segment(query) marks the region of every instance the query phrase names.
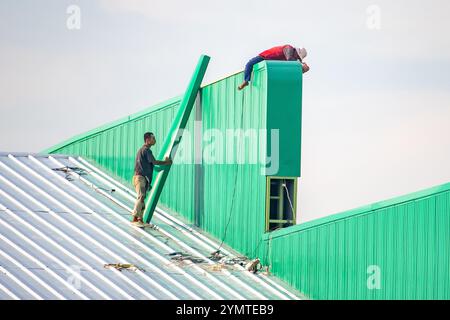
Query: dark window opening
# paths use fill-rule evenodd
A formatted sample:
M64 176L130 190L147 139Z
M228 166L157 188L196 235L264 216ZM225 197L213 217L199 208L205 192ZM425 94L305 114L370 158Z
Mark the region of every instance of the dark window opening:
M267 186L268 187L267 194L268 197L266 205L266 231L272 231L281 228L283 228L294 225L296 220L296 186L297 178L268 177Z

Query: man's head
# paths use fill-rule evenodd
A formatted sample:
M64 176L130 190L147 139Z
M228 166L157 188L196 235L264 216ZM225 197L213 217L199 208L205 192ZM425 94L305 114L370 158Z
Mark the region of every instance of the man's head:
M154 134L151 132L146 132L144 135L144 140L145 144L149 146L154 146L152 145L156 144L156 140Z
M297 53L302 60L305 58L306 58L307 54L307 52L305 48L296 48Z

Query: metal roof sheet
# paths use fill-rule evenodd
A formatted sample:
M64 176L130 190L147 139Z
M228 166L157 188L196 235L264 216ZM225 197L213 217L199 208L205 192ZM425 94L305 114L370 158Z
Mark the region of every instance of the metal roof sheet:
M219 247L219 243L194 227L186 224L178 217L157 208L153 221L158 228L142 229L131 226L129 219L133 205L135 193L89 162L84 159L58 155L0 154L0 299L300 299L300 294L275 277L261 273L251 273L238 264L220 263L211 258L211 254ZM106 264L133 264L137 269L120 271L115 268L105 268ZM237 254L227 247L220 250L228 257L224 259L230 262L237 258Z

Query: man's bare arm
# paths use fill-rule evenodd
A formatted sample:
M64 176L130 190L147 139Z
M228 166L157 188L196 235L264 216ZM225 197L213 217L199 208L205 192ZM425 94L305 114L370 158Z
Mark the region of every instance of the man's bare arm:
M170 165L172 164L172 160L168 157L166 157L164 161L158 160L155 159L152 152L149 152L148 155L148 161L154 165Z
M153 164L158 165L170 165L172 164L172 160L170 158L166 157L164 161L156 160L154 160Z

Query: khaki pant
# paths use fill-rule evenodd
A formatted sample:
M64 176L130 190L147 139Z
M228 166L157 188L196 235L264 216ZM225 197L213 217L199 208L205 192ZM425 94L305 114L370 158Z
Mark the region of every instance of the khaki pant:
M134 185L137 196L134 208L132 214L134 216L138 218L142 218L143 216L144 211L145 207L145 202L146 194L149 188L149 184L147 178L143 176L138 175L134 175L133 178L133 185Z

